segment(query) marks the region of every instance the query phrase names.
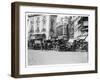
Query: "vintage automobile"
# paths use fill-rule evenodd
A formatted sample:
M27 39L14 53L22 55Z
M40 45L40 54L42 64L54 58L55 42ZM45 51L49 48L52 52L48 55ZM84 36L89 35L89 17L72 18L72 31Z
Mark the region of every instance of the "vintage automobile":
M53 48L53 42L50 40L45 40L43 44L43 49L46 50L52 50Z
M41 40L40 39L36 39L34 40L33 49L36 50L40 50L41 48Z
M58 51L70 51L71 46L69 42L65 40L61 39L59 40L58 41Z
M88 51L88 42L83 39L78 39L80 40L74 40L73 45L72 43L71 50L74 51Z
M30 39L32 40L28 40L28 48L31 49L33 48L34 40Z

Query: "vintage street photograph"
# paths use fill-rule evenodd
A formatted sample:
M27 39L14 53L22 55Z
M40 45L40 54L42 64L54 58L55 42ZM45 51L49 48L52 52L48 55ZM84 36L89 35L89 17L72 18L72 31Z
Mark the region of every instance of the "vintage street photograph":
M28 60L27 59L28 65L28 66L41 65L46 65L63 64L73 64L84 63L88 63L88 26L89 16L87 15L79 15L63 14L39 13L34 13L27 12L25 16L26 18L26 25L27 33L26 31L27 38L26 36L27 46L27 51L28 56L26 56Z

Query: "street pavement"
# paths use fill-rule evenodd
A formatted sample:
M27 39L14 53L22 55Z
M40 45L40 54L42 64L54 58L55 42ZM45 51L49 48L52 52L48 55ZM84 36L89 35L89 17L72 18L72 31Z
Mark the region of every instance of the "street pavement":
M72 52L68 51L66 52L60 51L62 52L56 51L49 51L51 50L47 51L43 50L44 51L40 50L35 50L29 49L28 52L28 65L45 65L60 64L69 64L80 63L84 63L88 62L88 52Z

